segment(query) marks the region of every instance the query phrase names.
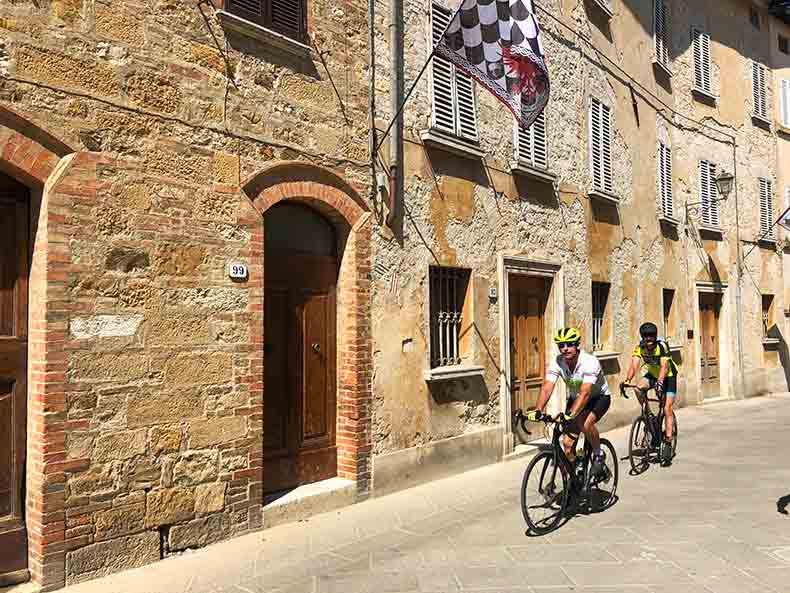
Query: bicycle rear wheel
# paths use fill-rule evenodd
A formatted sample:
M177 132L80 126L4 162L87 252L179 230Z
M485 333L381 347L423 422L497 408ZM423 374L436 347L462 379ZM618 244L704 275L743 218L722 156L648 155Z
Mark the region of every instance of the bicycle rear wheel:
M612 505L615 499L619 475L618 461L616 451L609 440L601 438L601 448L605 455L604 468L602 476L594 476L589 480L588 497L590 510L601 511Z
M544 451L532 459L525 472L522 480L521 495L521 507L524 518L530 530L537 535L542 535L555 529L561 520L567 505L569 491L568 486L568 477L561 467L557 465L554 453L550 451Z
M640 415L634 421L631 428L629 440L629 459L632 469L633 474L637 475L642 473L648 469L649 465L650 443L651 435L646 423L644 417Z

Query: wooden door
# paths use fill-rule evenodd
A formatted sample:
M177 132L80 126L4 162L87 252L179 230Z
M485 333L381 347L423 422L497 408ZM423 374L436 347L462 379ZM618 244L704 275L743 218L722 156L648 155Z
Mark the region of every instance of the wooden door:
M27 538L24 521L24 470L25 466L27 374L28 231L29 209L26 189L0 175L0 584L27 579Z
M264 434L264 492L270 493L337 476L336 423L336 290L338 267L336 256L311 253L298 253L296 244L290 252L283 249L282 242L275 237L267 240L265 259ZM318 215L291 210L290 214L312 216ZM299 237L300 233L291 233L291 240ZM267 221L266 233L274 226ZM279 215L274 219L283 224Z
M720 370L719 347L719 320L721 305L721 295L714 293L699 293L701 372L701 385L703 398L711 398L720 395Z
M509 277L509 316L511 359L511 386L512 408L525 410L533 407L536 403L545 374L545 334L544 319L550 283L547 278L512 274Z

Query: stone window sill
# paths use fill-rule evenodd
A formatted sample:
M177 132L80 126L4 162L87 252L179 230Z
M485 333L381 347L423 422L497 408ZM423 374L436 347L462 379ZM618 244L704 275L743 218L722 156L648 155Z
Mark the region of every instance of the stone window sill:
M620 200L619 197L614 194L596 189L589 191L588 196L597 199L614 204L619 204Z
M673 73L669 66L658 60L654 58L653 61L653 65L657 68L664 72L669 78L672 78Z
M424 372L424 378L426 382L433 382L458 379L473 377L478 376L482 377L484 373L484 367L475 365L455 365L451 366L436 367Z
M485 152L475 143L441 132L433 128L421 132L420 137L424 143L430 145L465 158L481 159L485 156Z
M718 97L710 91L707 91L698 87L694 86L692 89L692 93L698 96L714 102L718 102Z
M767 245L772 246L776 246L778 242L776 237L774 236L767 236L759 239L758 243Z
M790 137L790 127L785 126L779 123L775 123L775 128L777 132L786 136Z
M669 347L669 351L672 352L678 352L682 350L682 346L680 345L670 345Z
M226 28L266 43L279 49L302 58L310 57L312 50L310 46L288 37L282 34L247 20L236 15L220 9L216 14L220 20L221 24Z
M521 161L512 161L510 164L511 173L538 180L554 183L558 180L557 175L545 169L535 167Z
M772 129L772 121L768 117L755 113L751 114L752 119L759 123L763 127L768 127L768 129Z
M700 225L699 228L702 231L719 235L723 235L723 231L722 228L708 225Z
M599 360L604 361L616 359L621 355L621 352L613 351L594 351L593 353Z
M680 222L679 220L674 218L667 215L660 215L658 219L662 222L675 227L679 226Z

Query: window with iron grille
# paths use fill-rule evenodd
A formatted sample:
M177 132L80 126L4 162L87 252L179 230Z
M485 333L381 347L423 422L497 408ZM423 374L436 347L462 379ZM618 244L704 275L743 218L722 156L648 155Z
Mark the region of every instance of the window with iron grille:
M592 282L592 350L602 350L604 346L607 305L610 284L603 282Z
M435 266L431 266L429 271L431 357L431 368L461 364L462 358L462 327L464 327L464 315L467 310L466 303L471 273L469 269Z
M768 117L767 95L766 82L766 70L765 66L756 62L752 62L753 90L753 114L758 117L765 119Z
M695 27L692 31L694 67L694 88L708 94L712 94L711 80L710 35Z
M663 216L670 219L674 218L674 212L672 180L672 164L671 149L663 143L659 143L658 152L657 165L658 192L661 203L661 207Z
M763 331L762 333L763 337L769 337L770 330L773 325L773 309L774 295L766 294L762 295L762 321Z
M458 69L449 61L434 54L432 61L432 91L433 97L432 126L438 130L476 142L478 137L473 79ZM452 17L452 11L432 2L431 16L432 48L439 42Z
M545 111L543 111L529 128L525 129L516 122L515 125L516 147L516 160L535 168L544 169L548 169L548 148L547 144Z
M611 131L612 125L610 108L593 97L590 102L589 113L589 128L590 164L594 190L612 194L613 189L611 147Z
M720 223L717 197L718 199L717 188L715 181L716 175L716 165L709 161L702 159L699 163L699 192L702 211L702 221L703 225L711 228L719 228Z
M760 201L760 234L764 235L768 238L773 238L774 234L772 226L773 222L773 188L771 179L763 178L758 178L758 189Z
M226 10L245 19L280 33L285 36L301 42L306 42L307 21L306 16L307 11L306 0L226 0Z
M786 54L790 54L790 44L787 37L781 36L783 35L778 35L778 47L780 52Z
M662 330L664 338L668 341L674 335L673 310L673 304L676 290L664 288L662 292L663 325Z
M782 125L787 128L790 128L790 79L782 79L780 82L780 95L781 119Z
M667 68L669 67L669 24L667 3L663 0L654 0L654 34L655 56L657 62Z

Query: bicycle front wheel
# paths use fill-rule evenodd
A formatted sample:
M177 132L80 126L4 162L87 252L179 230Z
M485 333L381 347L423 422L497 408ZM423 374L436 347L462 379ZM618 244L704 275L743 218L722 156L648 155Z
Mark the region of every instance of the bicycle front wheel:
M554 453L550 451L545 451L538 454L529 464L523 477L521 491L521 505L524 518L530 530L537 535L542 535L551 531L557 527L562 518L567 504L569 491L567 474L556 462Z
M648 469L649 465L650 440L651 436L646 423L644 417L640 415L634 421L631 428L629 440L629 459L632 469L633 475L639 475Z

